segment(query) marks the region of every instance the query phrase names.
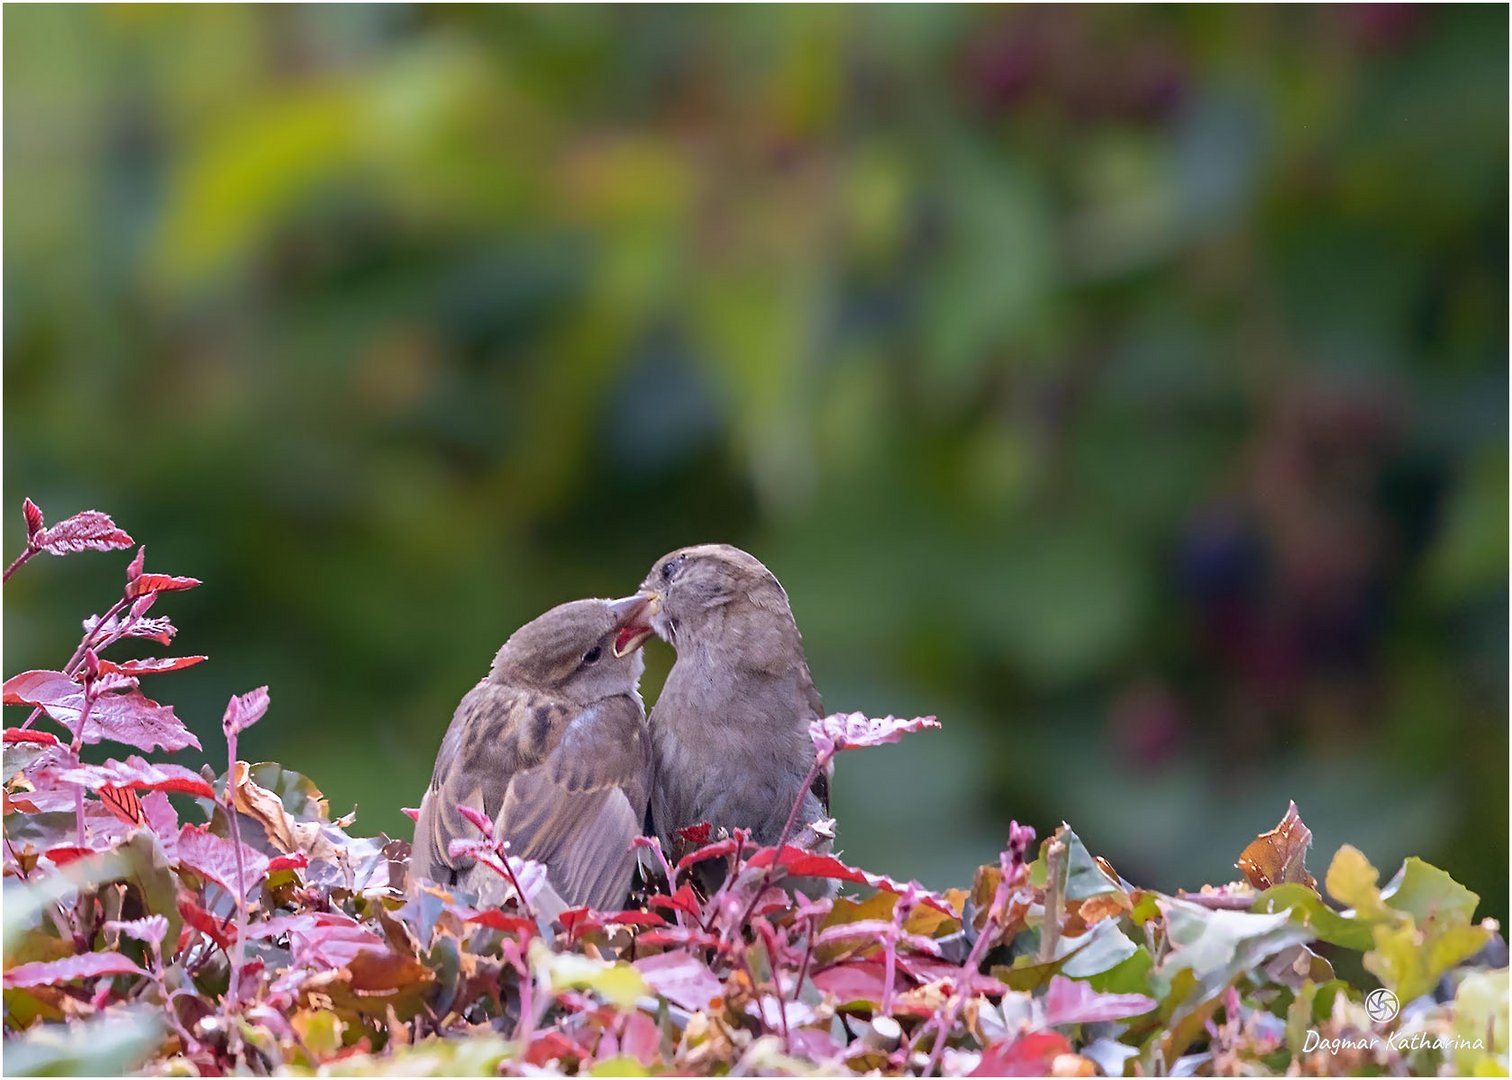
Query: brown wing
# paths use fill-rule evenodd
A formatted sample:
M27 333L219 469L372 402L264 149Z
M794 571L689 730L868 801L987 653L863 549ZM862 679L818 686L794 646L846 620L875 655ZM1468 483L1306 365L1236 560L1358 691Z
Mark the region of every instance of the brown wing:
M640 832L649 797L651 761L642 708L636 700L624 695L601 702L575 715L563 727L558 742L542 764L514 774L496 823L496 831L510 841L512 853L546 863L553 885L567 903L609 910L622 906L628 894L634 859L631 843Z
M555 715L563 710L529 692L485 680L463 698L444 737L418 819L411 859L411 877L429 878L445 884L455 883L458 871L468 868L470 860L453 860L447 852L451 840L478 837L478 831L455 810L459 804L467 805L493 818L502 806L511 775L541 760L547 748L544 741L536 747L536 729L558 727Z

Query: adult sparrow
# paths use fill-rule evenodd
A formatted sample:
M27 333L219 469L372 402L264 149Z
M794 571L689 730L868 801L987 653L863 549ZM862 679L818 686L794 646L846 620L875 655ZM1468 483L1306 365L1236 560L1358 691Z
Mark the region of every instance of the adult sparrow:
M495 836L508 840L510 854L546 864L550 884L565 905L611 910L624 906L635 861L631 841L641 833L649 797L652 761L638 682L645 663L639 647L651 634L645 625L655 601L643 595L613 601L590 599L561 604L518 629L498 651L489 674L461 700L442 743L416 825L410 876L471 889L485 902L499 903L504 893L504 880L487 868L449 855L451 840L478 837L478 831L456 811L459 804L470 806L494 821Z
M678 654L649 720L656 770L651 802L651 824L668 852L682 851L678 830L706 821L717 829L747 828L758 845L776 844L796 800L802 800L791 841L815 850L828 850L829 777L821 774L807 791L801 788L816 755L807 728L823 714L788 598L775 576L752 555L729 545L711 544L683 548L658 559L643 583L642 592L656 598L649 624Z

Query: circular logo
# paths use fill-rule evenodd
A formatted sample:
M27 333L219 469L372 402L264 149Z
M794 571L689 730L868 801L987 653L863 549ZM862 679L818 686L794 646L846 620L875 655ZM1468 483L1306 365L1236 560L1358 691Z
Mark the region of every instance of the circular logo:
M1373 1021L1380 1023L1386 1023L1396 1018L1400 1009L1399 999L1391 990L1383 988L1379 988L1370 992L1366 997L1364 1003L1366 1011Z

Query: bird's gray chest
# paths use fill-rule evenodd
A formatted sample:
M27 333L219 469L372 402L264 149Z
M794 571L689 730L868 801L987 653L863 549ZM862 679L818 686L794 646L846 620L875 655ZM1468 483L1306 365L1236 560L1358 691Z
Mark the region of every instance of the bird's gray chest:
M806 732L808 718L795 690L780 682L755 683L748 679L670 678L650 722L657 774L651 812L664 841L672 830L705 821L719 827L752 828L758 842L770 843L780 831L810 762L811 747Z

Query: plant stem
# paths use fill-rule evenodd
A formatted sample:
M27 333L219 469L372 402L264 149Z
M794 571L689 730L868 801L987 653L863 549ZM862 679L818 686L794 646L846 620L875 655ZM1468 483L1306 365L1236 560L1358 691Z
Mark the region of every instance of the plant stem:
M799 970L795 992L795 996L801 994L802 984L807 975L813 952L814 939L818 929L820 918L815 916L810 918L805 943L805 950Z
M779 958L774 930L763 920L757 928L767 952L768 964L777 1000L785 1052L790 1054L792 1050L791 1038L786 1013L786 1003L785 994L781 983ZM795 995L801 990L801 986L795 989Z
M83 742L83 734L95 697L93 680L87 678L78 723L73 735L71 751L75 764L80 764L80 754ZM75 785L75 798L77 841L79 847L86 847L84 805L84 789L82 785Z
M532 921L536 921L536 915L510 864L508 853L504 849L508 841L502 842L498 850L505 874L515 891L526 917Z
M1047 963L1054 959L1060 933L1060 920L1065 884L1063 880L1063 862L1066 851L1065 842L1052 838L1045 848L1047 872L1047 882L1044 900L1045 915L1038 958L1040 963Z
M656 860L659 864L666 879L669 898L676 890L675 871L663 851L658 837L650 837L651 843L646 847L653 851ZM685 926L684 913L681 908L673 907L672 911L676 924L680 927Z
M817 777L833 758L834 750L828 753L816 755L816 759L800 786L785 824L776 844L774 857L768 865L759 885L753 894L739 921L739 925L744 925L772 880L773 873L791 834L804 801Z
M947 1005L936 1013L935 1022L936 1034L928 1062L923 1075L928 1076L937 1072L944 1048L971 982L978 973L989 942L994 938L1010 894L1010 884L1006 868L989 910L987 919L962 968L967 986L951 996Z
M238 814L235 803L235 795L237 779L236 758L237 739L234 730L227 730L228 770L224 797L235 861L237 893L236 897L237 935L231 958L231 979L226 1001L228 1026L232 1007L239 1002L241 972L244 960L244 941L246 930L246 890Z
M74 674L86 651L96 645L95 634L131 602L124 596L110 607L91 630L87 631L69 660L62 669L63 674L68 675ZM37 707L20 726L23 730L29 728L44 711L41 707ZM99 649L119 638L119 635L99 643Z
M17 558L8 566L0 577L0 583L7 582L16 571L33 557L40 552L40 548L34 547L29 544Z

